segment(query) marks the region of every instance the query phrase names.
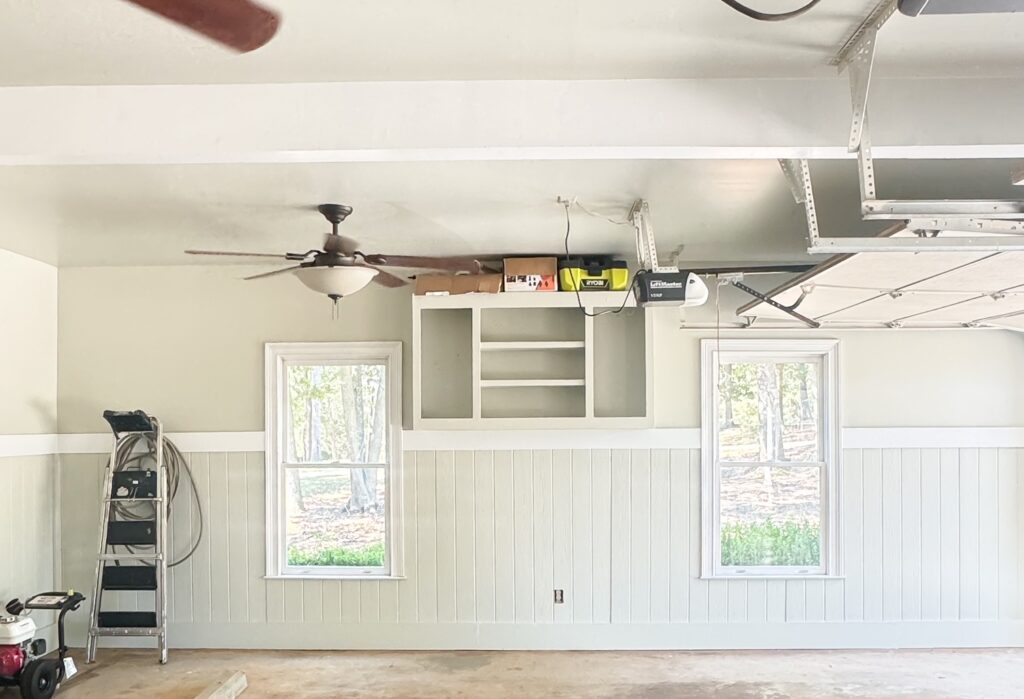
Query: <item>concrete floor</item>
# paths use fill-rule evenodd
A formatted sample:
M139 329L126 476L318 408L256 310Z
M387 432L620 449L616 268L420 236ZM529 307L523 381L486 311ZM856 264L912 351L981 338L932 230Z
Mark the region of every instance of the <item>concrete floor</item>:
M247 673L249 686L242 699L261 697L471 697L475 699L506 697L599 697L717 699L1021 699L1024 695L1024 650L856 652L390 652L197 651L172 651L169 665L158 666L153 652L106 650L95 665L84 666L77 651L73 653L83 672L64 686L56 696L66 699L114 699L118 697L145 697L149 699L192 699L214 680L238 669Z

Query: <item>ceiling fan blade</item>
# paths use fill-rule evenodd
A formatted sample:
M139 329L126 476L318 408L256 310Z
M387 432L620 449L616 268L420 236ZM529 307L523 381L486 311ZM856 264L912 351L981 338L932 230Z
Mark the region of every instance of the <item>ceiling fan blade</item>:
M330 253L336 253L345 256L352 256L356 251L358 247L358 243L354 239L338 234L328 234L325 238L324 247L324 251Z
M303 265L298 265L289 267L268 272L258 274L242 278L245 280L252 280L274 276L280 274L291 272L295 270L300 269Z
M444 271L478 273L481 268L480 262L473 258L465 257L445 257L411 256L374 254L363 256L367 263L376 266L391 266L413 268L435 269Z
M373 269L377 269L378 274L374 276L373 281L376 283L389 288L397 288L407 285L407 281L386 271L375 268Z
M126 0L240 52L249 52L266 44L278 30L280 19L276 13L250 0Z
M200 250L194 250L191 249L183 251L187 254L196 255L231 256L246 257L267 257L281 259L289 259L288 253L265 253L243 252L218 251Z

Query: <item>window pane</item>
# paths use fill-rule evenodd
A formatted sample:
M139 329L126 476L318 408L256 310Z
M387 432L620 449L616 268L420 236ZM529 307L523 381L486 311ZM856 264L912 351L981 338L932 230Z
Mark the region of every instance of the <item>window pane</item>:
M721 565L726 566L801 566L816 567L820 565L821 517L821 468L816 466L734 466L721 468L720 512L721 522Z
M798 462L813 462L822 460L819 454L819 365L814 362L751 363L721 364L719 381L719 460L741 462L791 461Z
M287 460L292 463L384 463L387 426L386 367L382 364L357 364L353 365L291 365L287 367L287 382L289 409Z
M383 468L342 468L326 469L286 468L287 564L291 566L337 566L382 567L385 563L385 474Z

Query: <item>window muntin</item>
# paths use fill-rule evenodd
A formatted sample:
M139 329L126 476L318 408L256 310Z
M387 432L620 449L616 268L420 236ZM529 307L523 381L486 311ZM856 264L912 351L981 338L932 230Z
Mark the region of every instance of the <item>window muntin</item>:
M267 345L268 423L268 575L292 577L397 577L401 574L400 507L400 343L295 343Z
M702 551L704 576L805 576L838 574L837 443L835 432L836 389L835 385L836 349L835 341L779 341L707 340L703 342L704 434L702 511L704 526Z

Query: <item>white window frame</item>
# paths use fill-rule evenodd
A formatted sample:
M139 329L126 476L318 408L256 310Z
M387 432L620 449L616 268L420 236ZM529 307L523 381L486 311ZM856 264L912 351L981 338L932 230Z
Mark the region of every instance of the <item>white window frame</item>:
M805 579L842 577L840 547L842 539L839 409L839 341L832 339L711 339L701 340L702 449L701 454L702 578L792 578ZM731 363L765 361L821 361L821 392L819 397L820 427L822 532L821 565L813 568L792 566L721 566L720 485L720 463L718 452L719 407L718 382L719 366L723 359ZM801 466L800 461L785 465Z
M300 343L269 343L265 344L266 494L266 577L271 578L308 579L401 579L404 575L402 503L402 342L304 342ZM385 480L385 550L389 553L384 566L376 568L332 566L288 566L286 562L285 485L287 410L286 390L287 366L308 364L331 365L357 364L378 361L386 366L387 430L385 464L366 464L367 467L383 467ZM300 465L310 467L359 467L351 464Z

